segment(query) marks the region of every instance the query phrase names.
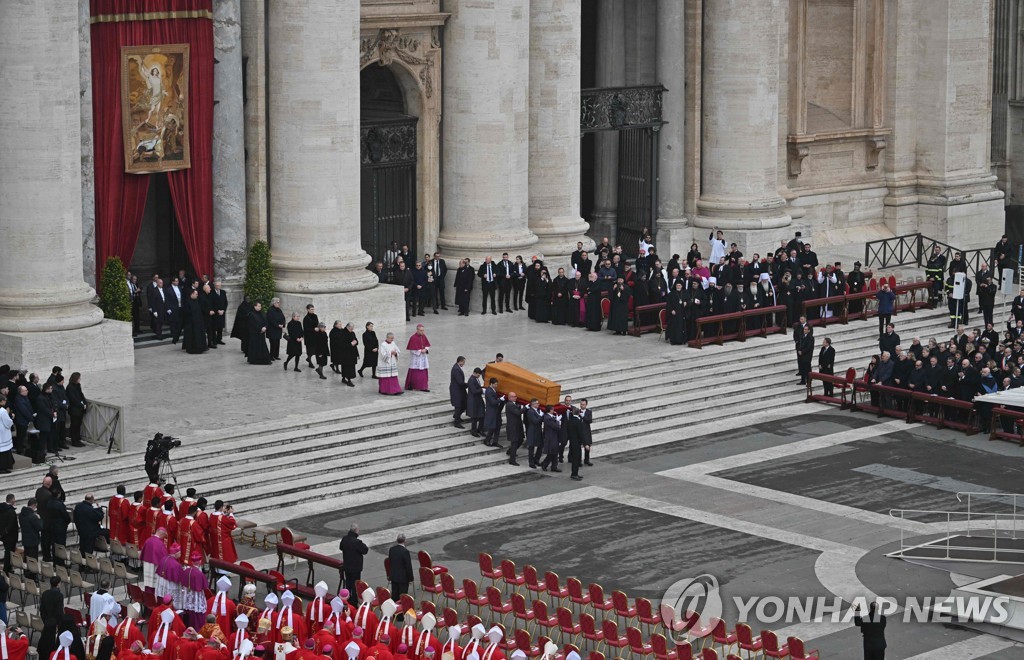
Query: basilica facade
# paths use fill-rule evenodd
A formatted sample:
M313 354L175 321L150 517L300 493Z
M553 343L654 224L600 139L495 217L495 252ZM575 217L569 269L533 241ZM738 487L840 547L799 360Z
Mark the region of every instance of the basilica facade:
M271 244L279 293L288 312L314 302L330 318L377 321L378 332L404 326L400 288L380 284L365 267L396 242L417 255L439 251L453 269L458 259L511 254L563 264L576 245L606 236L632 250L645 227L653 233L659 254L683 253L717 227L746 254L767 251L800 230L804 237L922 234L964 249L990 243L1004 229L1004 192L1011 187L1016 81L1017 0L216 0L178 8L189 1L137 2L138 12L110 9L133 0L50 2L11 0L0 3L0 44L5 92L0 98L0 264L6 287L0 295L0 350L13 363L61 363L83 369L132 363L131 332L102 318L93 301L98 255L119 254L109 244L110 220L96 194L108 184L97 172L97 25L187 18L212 24L212 120L209 187L212 232L183 233L178 185L172 174L146 174L135 241L122 248L126 263L144 280L153 273L206 268L238 292L248 245L261 238Z

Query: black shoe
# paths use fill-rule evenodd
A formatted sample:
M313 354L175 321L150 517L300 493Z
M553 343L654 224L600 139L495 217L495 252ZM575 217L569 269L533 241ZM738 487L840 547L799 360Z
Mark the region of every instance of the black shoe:
M492 309L492 315L497 315L497 312L496 311Z
M292 370L297 373L301 373L301 371L297 366Z
M84 443L80 442L72 442L70 446L80 448L86 446Z
M483 315L487 314L486 313L486 310L485 310L480 313Z
M505 310L505 311L511 313L512 313L513 310L508 308L507 306Z
M456 422L452 423L455 428L462 429L464 430L465 428L462 424L456 421Z
M573 480L577 481L581 481L584 479L580 476L578 475L574 475L570 477Z
M557 473L563 472L555 466L550 469L551 472L559 472Z
M541 469L546 472L548 471L548 467L543 465L542 464Z
M439 314L439 313L437 309L434 309L433 312L435 315Z
M528 466L532 469L536 469L538 466L536 464L532 463Z
M471 436L479 438L480 436L480 434L476 431L471 431Z
M288 365L286 362L283 367L286 372L288 369Z
M508 464L515 466L519 466L519 465L515 460L511 459L508 462Z
M346 380L345 383L347 386L354 387L354 383L350 380Z
M447 310L450 309L446 306L442 306L441 309L443 310Z
M585 460L584 465L589 466L593 466L593 463L589 462L591 461L586 461Z

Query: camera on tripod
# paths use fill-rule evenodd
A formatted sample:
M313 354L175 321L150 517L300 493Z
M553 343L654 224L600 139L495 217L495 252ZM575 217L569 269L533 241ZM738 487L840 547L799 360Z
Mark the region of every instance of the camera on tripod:
M172 479L176 480L170 468L170 450L181 446L181 441L171 436L166 436L160 433L156 433L152 440L148 443L144 458L146 471L152 483L161 483L165 481L164 468L167 467Z

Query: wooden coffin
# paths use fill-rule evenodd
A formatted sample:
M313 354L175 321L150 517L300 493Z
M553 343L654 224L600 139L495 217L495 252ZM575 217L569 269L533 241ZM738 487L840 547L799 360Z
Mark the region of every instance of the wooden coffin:
M537 398L542 406L555 405L560 401L561 385L509 362L491 363L486 365L484 382L485 386L491 377L498 379L497 391L504 396L509 392L515 392L519 401L527 404L532 398Z

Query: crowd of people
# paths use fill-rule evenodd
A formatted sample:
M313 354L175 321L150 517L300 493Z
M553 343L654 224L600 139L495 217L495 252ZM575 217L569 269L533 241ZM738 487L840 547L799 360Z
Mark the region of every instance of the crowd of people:
M47 454L58 454L60 450L84 446L82 439L83 420L90 403L83 394L81 372L74 372L65 380L61 366L54 366L46 381L42 382L38 374L22 369L13 369L8 365L0 365L0 474L10 473L14 466L14 454L31 457L33 464L44 464Z
M166 284L159 274L154 274L148 283L141 285L136 275L128 271L126 283L131 300L133 335L140 334L142 318L147 318L149 325L157 340L162 340L166 329L175 345L181 340L183 350L192 354L199 354L224 344L223 337L228 307L228 298L219 279L211 280L207 274L192 280L183 269Z

